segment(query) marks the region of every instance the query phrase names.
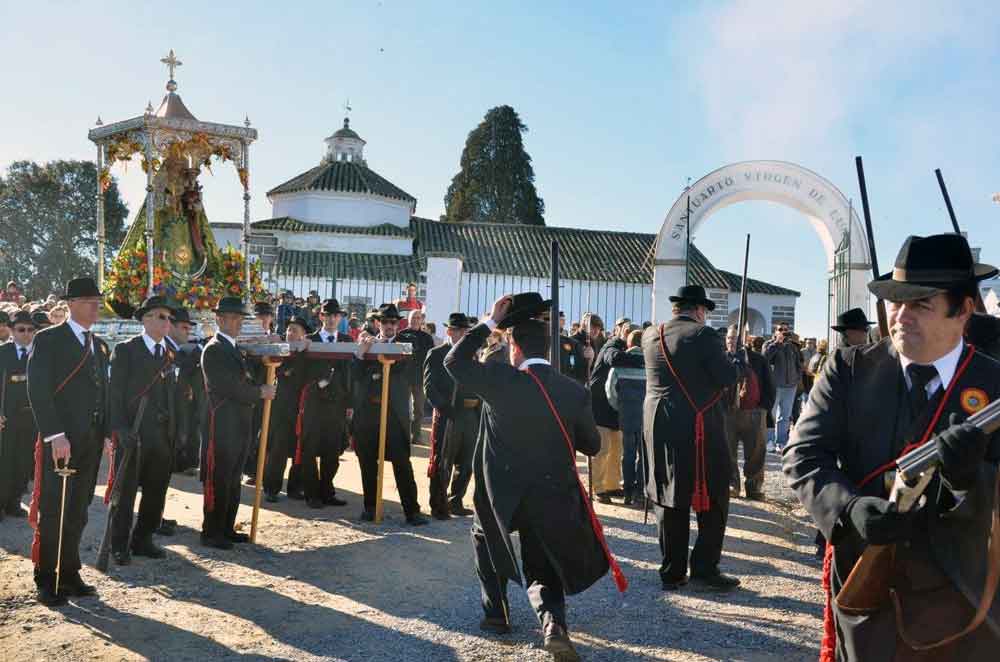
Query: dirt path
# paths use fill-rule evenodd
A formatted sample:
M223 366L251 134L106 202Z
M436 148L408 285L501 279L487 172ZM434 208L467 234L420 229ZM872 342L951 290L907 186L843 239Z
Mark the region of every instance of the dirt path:
M360 475L354 454L346 453L337 479L338 493L350 501L347 507L310 510L302 502L284 500L261 511L259 543L222 551L200 547L201 486L193 477L173 476L166 512L182 526L174 538L157 538L169 551L165 561L136 560L105 577L92 568L107 512L102 500L94 498L84 539L84 578L97 585L101 599L80 599L55 612L34 602L29 555L30 531L25 519L0 522L0 660L386 660L449 661L550 659L536 646L541 633L522 589L509 587L514 633L503 637L482 636L477 628L480 610L469 539L470 518L459 518L414 529L404 525L390 470L386 472L386 520L382 525L360 524ZM812 557L812 533L780 484L775 456L768 455L768 503L732 502L722 569L742 578L743 590L728 596L689 591L662 593L656 571L659 561L655 526L642 524L643 511L616 506L597 506L610 543L632 584L623 598L608 577L569 601L569 624L583 659L625 662L644 660L814 660L821 632L820 564ZM414 462L422 504L427 508L426 447L415 447ZM251 508L243 505L237 518L248 532ZM245 487L243 504L252 504L252 488Z

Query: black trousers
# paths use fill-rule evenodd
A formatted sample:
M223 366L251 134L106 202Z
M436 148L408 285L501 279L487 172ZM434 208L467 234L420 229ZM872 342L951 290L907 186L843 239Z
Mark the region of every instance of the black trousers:
M227 436L222 430L217 430L215 439L214 504L213 510L209 511L207 502L203 507L204 518L202 532L206 537L221 537L234 532L235 521L241 497L241 487L242 471L250 450L249 440Z
M434 471L430 477L430 504L432 511L440 509L447 503L456 507L461 506L473 474L473 460L480 419L480 408L461 409L453 421L450 442L454 446L448 450L448 462L453 466L445 473ZM443 419L440 423L440 434L444 436L447 421ZM448 485L450 481L450 497L448 493Z
M150 538L160 525L171 474L172 460L172 449L162 427L150 425L142 433L142 441L138 456L134 449L129 467L120 466L125 454L122 448L116 449L116 480L121 481L121 498L112 523L112 550L125 551L131 543ZM133 514L137 491L141 487L142 493L138 515L133 529Z
M408 453L394 453L391 462L394 476L402 507L406 516L409 517L420 512L420 508L417 498L417 488L410 458ZM365 510L374 513L375 507L377 486L378 456L377 432L374 440L364 440L356 446L362 477L363 498Z
M21 499L34 472L34 452L37 430L30 407L25 407L21 411L12 412L2 433L2 449L0 449L0 515L5 509L8 513L21 509Z
M328 499L335 494L333 481L339 469L340 456L346 447L346 429L344 408L328 400L319 399L310 403L306 411L307 419L304 425L302 444L303 449L301 466L303 487L307 499Z
M654 508L657 519L660 549L662 557L659 573L663 581L678 581L687 575L689 561L688 548L690 533L690 509L664 507L654 504ZM713 497L708 511L697 514L698 532L694 547L690 554L690 568L693 576L714 574L718 570L727 521L729 500L726 492L719 501Z
M549 560L538 538L529 527L519 526L519 532L523 575L530 604L543 626L548 619L566 627L565 593L559 575ZM480 583L482 607L486 616L492 618L502 618L509 623L509 605L506 593L507 579L497 575L490 557L484 532L476 516L471 534L475 557L476 572Z
M269 427L269 435L262 488L266 492L273 494L280 492L284 479L284 474L288 459L294 457L296 444L295 429L295 419L285 415L272 415ZM292 477L290 473L289 480L289 491L291 491Z
M63 529L61 571L63 578L79 570L82 566L79 555L79 547L82 534L88 520L88 507L93 497L102 456L104 440L101 427L95 424L82 438L70 437L71 455L69 466L78 471L67 479L67 484ZM37 535L39 539L39 559L34 571L36 584L54 582L58 548L60 512L62 493L62 478L54 472L54 465L49 444L43 444L42 472Z
M726 413L725 420L732 470L730 482L732 487L738 488L740 484L740 473L738 461L738 445L742 441L744 449L744 472L745 490L748 495L763 490L766 453L766 442L765 411L761 409L754 410L733 410Z
M422 425L422 421L424 417L424 410L426 397L423 391L422 379L413 379L410 385L410 393L412 404L411 427L411 439L417 441L421 439Z

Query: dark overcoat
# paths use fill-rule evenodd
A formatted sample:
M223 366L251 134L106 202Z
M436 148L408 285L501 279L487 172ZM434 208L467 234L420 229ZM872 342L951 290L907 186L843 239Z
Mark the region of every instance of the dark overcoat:
M380 361L354 358L352 369L354 412L352 426L355 442L362 452L377 453L380 423L380 402L382 387L382 365ZM390 368L390 377L385 460L409 458L410 454L410 389L415 373L411 358L395 361ZM382 339L377 342L395 342Z
M939 387L922 416L913 420L899 356L888 338L876 344L841 349L832 354L815 383L783 457L783 467L789 483L826 538L834 545L832 588L835 596L866 546L860 537L843 518L848 503L857 495L888 497L887 481L880 477L859 488L862 479L898 456L908 442L920 440L944 394ZM973 604L982 594L986 543L995 493L997 462L1000 457L1000 433L993 435L975 487L966 493L953 492L936 477L925 492L930 498L917 520L916 532L906 545L897 545L892 581L906 613L911 635L927 641L959 631L970 618ZM896 660L918 659L904 653L897 657L895 616L890 605L872 615L848 616L833 606L838 632L838 660ZM1000 364L977 352L953 389L934 430L945 428L953 412L963 421L968 415L961 404L975 394L977 406L1000 396ZM936 650L941 659L971 661L995 660L1000 644L1000 601L995 598L988 622L950 648ZM970 597L967 604L955 603L955 587Z
M175 352L170 344L166 344L166 355L157 360L149 351L141 334L117 344L112 354L110 392L110 429L120 435L130 432L143 394L150 395L140 426L140 436L162 438L172 442L176 437L176 376L174 370Z
M484 532L489 553L498 576L523 583L510 537L516 515L519 526L530 526L570 595L585 590L609 570L608 561L590 523L577 478L576 467L559 425L536 384L526 373L501 362L478 363L474 355L490 332L488 325L479 324L458 342L445 358L444 367L461 387L471 390L483 400L482 420L474 458L474 505L477 520ZM576 451L592 456L600 450L600 438L592 414L589 391L573 379L559 374L548 365L533 365L528 369L539 378L550 396Z
M254 406L260 401L260 386L253 383L253 373L245 358L230 341L216 335L206 345L202 353L202 368L208 399L208 409L214 412L215 439L217 443L226 443L245 448L250 445L253 429ZM211 437L209 428L214 416L205 416L203 438L206 442L202 446L206 448Z
M645 449L648 466L652 468L647 479L646 493L650 499L661 506L684 509L690 507L695 475L695 411L682 392L667 366L660 342L661 331L674 368L698 407L703 407L722 390L735 383L740 373L732 358L726 355L722 340L717 331L686 316L678 316L664 324L651 326L643 333L642 344L647 379L643 423ZM728 501L730 474L730 456L725 434L724 405L720 398L704 415L708 492L713 501Z

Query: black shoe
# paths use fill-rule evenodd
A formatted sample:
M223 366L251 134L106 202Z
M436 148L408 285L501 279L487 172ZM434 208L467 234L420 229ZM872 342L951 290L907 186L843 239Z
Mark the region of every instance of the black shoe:
M431 514L434 519L445 521L451 518L450 512L446 509L432 509Z
M553 655L554 659L558 662L576 662L580 659L569 638L565 627L550 620L543 628L543 649Z
M176 520L162 519L161 523L155 534L166 536L175 536L177 526L178 525Z
M415 526L419 526L428 524L429 520L425 516L418 512L411 515L406 516L406 521L408 525Z
M758 491L755 492L748 492L747 497L748 500L757 501L766 501L765 493Z
M628 506L632 506L635 502L635 497L630 493L624 497L623 501L623 505Z
M67 599L65 594L61 593L56 593L53 586L46 583L37 587L37 598L38 602L46 606L51 607L61 606L67 604Z
M20 502L14 506L10 507L6 510L6 515L16 518L24 518L28 516L28 512L21 507Z
M96 587L85 583L77 572L62 580L60 588L63 594L78 597L87 597L97 595Z
M117 551L113 551L113 557L117 565L122 566L129 565L131 562L131 553L127 550L119 550Z
M460 502L449 502L449 511L452 515L457 516L469 516L473 514L473 511L467 508Z
M692 574L691 579L692 584L707 590L718 591L729 591L738 587L741 583L738 578L723 574L720 572L716 571L713 573L696 575Z
M323 499L323 504L327 505L336 506L338 507L347 505L347 501L338 497L335 495L329 495Z
M287 493L288 498L296 500L305 500L305 496L304 491L300 490L295 490Z
M140 541L134 541L131 547L131 551L134 556L143 556L155 559L161 559L166 557L166 553L164 549L153 543L151 537Z
M370 522L374 522L374 515L371 511L367 510L363 510L360 516L361 521Z
M324 504L321 498L316 497L312 497L307 500L307 505L309 508L318 509L322 508Z
M608 496L615 497L624 497L625 494L624 489L619 488L611 491L607 492Z
M277 493L266 492L264 497L266 502L271 503L279 503L279 497Z
M597 501L602 504L607 505L613 504L609 493L596 493Z
M680 589L688 584L688 578L685 576L675 580L661 579L661 586L664 591L674 591Z
M234 545L233 542L222 536L207 536L204 534L201 535L201 541L202 545L219 549L226 550L232 549Z
M479 625L480 629L483 631L495 634L507 634L511 632L511 628L510 626L503 617L496 617L484 616Z
M233 531L225 534L225 538L229 541L237 544L248 543L250 540L250 536L244 533Z

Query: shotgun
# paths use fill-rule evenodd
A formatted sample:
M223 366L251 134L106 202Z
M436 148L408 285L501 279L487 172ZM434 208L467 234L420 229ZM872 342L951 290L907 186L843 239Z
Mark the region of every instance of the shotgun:
M862 157L856 156L856 167L863 207L870 258L874 279L878 279L881 275L878 266L877 257L865 178ZM884 300L878 299L876 305L879 331L881 338L889 337L888 323Z
M953 208L949 194L940 169L935 169L936 176L949 216L955 234L962 234ZM977 286L975 299L976 313L986 313L985 304L979 289Z
M884 607L890 600L890 580L894 545L869 545L856 563L835 599L837 606L846 613L854 615L872 613ZM917 505L940 464L936 445L933 439L900 457L896 462L896 473L889 500L899 512L907 512ZM968 418L965 422L983 430L987 434L992 434L1000 428L1000 400L996 400Z

